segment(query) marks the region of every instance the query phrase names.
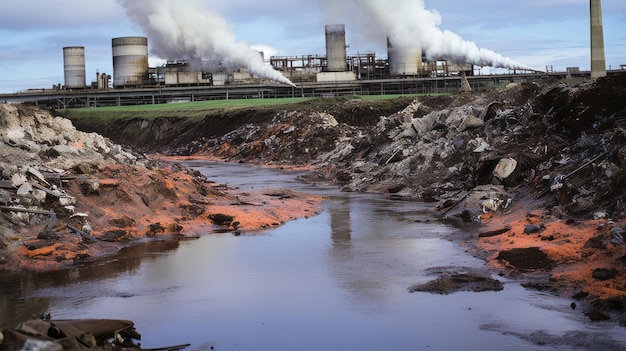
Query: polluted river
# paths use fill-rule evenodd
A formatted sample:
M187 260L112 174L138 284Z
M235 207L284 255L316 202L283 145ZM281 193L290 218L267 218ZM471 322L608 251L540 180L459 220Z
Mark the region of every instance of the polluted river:
M626 332L615 322L592 322L568 300L544 292L524 289L518 281L502 277L489 270L484 261L473 256L453 238L459 229L439 222L434 218L429 204L401 200L384 195L341 192L336 188L298 182L298 172L248 166L243 164L188 161L185 165L196 169L214 181L241 189L284 188L318 194L325 197L321 214L289 222L275 229L238 235L231 232L206 235L194 240L154 243L127 248L112 260L59 272L45 273L3 274L0 283L0 323L26 319L34 311L48 312L56 319L93 318L111 318L132 320L142 335L142 346L148 348L190 343L190 350L584 350L624 350ZM432 280L442 272L481 272L503 283L503 290L479 292L461 291L448 294L408 291L411 286Z

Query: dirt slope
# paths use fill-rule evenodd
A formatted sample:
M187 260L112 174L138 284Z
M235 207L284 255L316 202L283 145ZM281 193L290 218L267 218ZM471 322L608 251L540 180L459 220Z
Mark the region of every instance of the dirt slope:
M133 153L97 134L80 132L73 127L70 121L34 107L0 104L0 241L0 270L52 270L87 262L116 252L122 247L148 240L178 240L217 231L239 233L276 226L288 220L316 214L321 200L317 197L281 190L262 193L239 193L170 162L162 162Z
M169 154L202 156L273 165L303 165L314 168L310 180L336 183L345 190L390 193L400 198L432 202L439 218L457 223L466 233L455 238L502 273L526 279L528 288L551 290L599 308L589 316L597 319L608 318L607 312L623 311L626 294L626 246L623 242L626 217L626 76L614 76L587 83L571 84L561 82L511 85L504 90L485 93L374 102L355 99L319 99L287 110L237 111L228 116L231 122L221 133L206 131L216 116L208 116L199 124L168 125L167 131L183 137L173 140L161 136L159 122L133 121L134 135L96 126L90 127L123 144L132 144L132 140L152 140L148 150L158 149Z
M527 279L530 288L551 290L605 310L623 310L626 296L626 247L622 241L626 224L626 80L623 75L581 84L552 83L512 85L502 91L441 97L425 97L403 102L394 113L364 113L371 102L344 99L321 109L277 111L270 120L243 125L221 136L203 137L169 149L181 154L205 155L230 160L276 165L306 165L315 167L310 180L334 182L347 191L362 191L392 193L399 197L433 202L441 219L453 221L475 234L463 240L477 255L483 257L498 271ZM607 314L590 312L590 318L605 319ZM359 111L346 119L345 111Z

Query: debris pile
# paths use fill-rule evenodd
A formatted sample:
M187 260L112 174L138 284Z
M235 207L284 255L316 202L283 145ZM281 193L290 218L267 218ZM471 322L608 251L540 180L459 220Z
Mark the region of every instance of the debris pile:
M0 220L0 269L47 270L62 268L116 253L122 247L153 239L166 240L178 240L184 237L194 237L214 230L245 231L275 226L289 220L315 214L321 200L317 197L294 193L288 198L279 198L259 193L241 193L210 181L197 172L186 169L175 163L156 160L128 151L98 134L81 132L75 129L70 121L33 106L0 104ZM224 212L234 218L237 227L228 228L212 223L210 214Z
M53 351L87 349L98 350L144 350L139 342L141 336L136 330L132 321L125 320L99 319L52 320L49 315L34 317L14 327L0 329L0 350L48 350ZM191 344L180 344L182 345L169 346L157 349L167 351L175 351L187 348Z
M303 163L316 166L311 179L335 182L345 191L376 192L434 202L440 217L480 231L480 239L472 238L475 253L488 259L497 269L530 273L549 278L550 288L571 296L626 297L624 229L626 223L626 76L614 76L587 83L534 83L512 84L503 90L479 94L464 94L452 97L419 97L398 113L381 116L371 123L342 123L341 117L326 113L306 113L295 111L277 114L271 123L244 126L206 145L204 152L233 160L275 164ZM609 278L598 280L592 273L600 268L617 270ZM353 100L339 104L357 104L359 100Z

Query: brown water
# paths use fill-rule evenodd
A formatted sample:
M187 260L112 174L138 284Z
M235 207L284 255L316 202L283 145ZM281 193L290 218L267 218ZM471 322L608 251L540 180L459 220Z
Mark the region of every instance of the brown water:
M484 262L473 257L449 239L455 229L434 221L425 204L398 201L376 195L339 193L334 189L297 183L294 173L237 165L194 162L190 164L219 182L224 182L243 188L285 186L328 195L321 215L288 223L280 228L253 235L212 234L193 241L142 246L127 250L114 261L54 274L3 275L0 279L0 322L13 323L40 311L48 311L56 318L115 318L132 320L143 337L144 348L192 342L191 350L301 350L619 350L626 344L626 330L612 322L590 323L582 313L569 307L571 301L540 292L524 290L518 283L493 275L504 282L504 291L476 293L464 292L447 295L407 292L410 285L432 279L431 271L485 269Z

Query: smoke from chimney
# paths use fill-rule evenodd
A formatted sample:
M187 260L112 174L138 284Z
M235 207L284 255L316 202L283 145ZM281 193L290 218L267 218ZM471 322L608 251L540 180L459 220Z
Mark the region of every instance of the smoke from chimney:
M246 67L250 72L260 77L295 86L292 82L270 66L266 65L258 52L250 48L246 43L238 41L231 26L215 11L210 11L201 1L195 0L117 0L125 9L128 16L143 29L150 40L151 51L154 55L164 59L184 58L193 59L220 60L230 70Z
M375 0L318 0L333 20L348 20L348 13L351 20L357 21L355 31L370 31L370 35L374 37L383 33L389 36L393 42L400 46L409 46L414 45L421 46L424 53L429 60L436 60L445 59L457 64L472 64L480 66L489 66L498 68L523 69L533 70L531 68L490 50L480 48L473 42L462 39L459 35L447 30L441 30L442 16L435 10L427 10L423 0L389 0L385 1Z

